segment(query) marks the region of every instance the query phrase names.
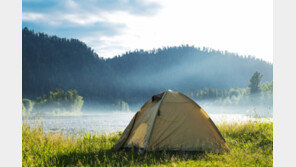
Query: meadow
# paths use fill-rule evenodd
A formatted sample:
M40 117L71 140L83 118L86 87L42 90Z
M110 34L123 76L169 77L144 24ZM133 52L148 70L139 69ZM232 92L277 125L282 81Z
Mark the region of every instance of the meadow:
M29 166L273 166L273 123L269 121L249 121L238 123L222 123L217 126L224 137L231 150L229 153L216 154L208 152L202 153L174 152L147 152L142 156L136 151L115 151L111 149L120 136L121 132L106 134L98 134L84 133L68 135L60 132L50 133L44 133L42 126L32 128L24 123L22 129L22 165L26 167Z

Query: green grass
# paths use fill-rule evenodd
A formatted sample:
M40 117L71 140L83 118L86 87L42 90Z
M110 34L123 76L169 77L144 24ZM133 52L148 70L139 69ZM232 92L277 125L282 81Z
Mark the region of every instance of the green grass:
M218 127L232 151L228 153L219 154L209 153L187 153L181 152L177 153L165 152L150 152L141 155L134 151L113 151L111 148L120 136L120 132L107 135L97 135L86 133L82 135L73 135L71 136L59 133L53 133L45 134L41 127L35 128L31 128L27 125L23 125L22 135L22 160L23 166L273 166L273 122L268 122L250 121L245 123L227 124L227 123L219 125Z

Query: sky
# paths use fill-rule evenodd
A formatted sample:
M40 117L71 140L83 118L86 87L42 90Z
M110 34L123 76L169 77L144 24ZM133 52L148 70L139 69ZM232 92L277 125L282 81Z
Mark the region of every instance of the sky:
M56 35L60 37L72 38L76 38L84 42L93 49L101 57L111 57L125 53L127 51L132 51L136 49L143 49L147 50L170 46L178 46L184 44L194 45L196 47L207 47L218 50L233 52L243 55L250 55L273 63L273 0L267 0L203 0L110 0L22 0L22 27L27 27L37 32L44 32L50 35Z

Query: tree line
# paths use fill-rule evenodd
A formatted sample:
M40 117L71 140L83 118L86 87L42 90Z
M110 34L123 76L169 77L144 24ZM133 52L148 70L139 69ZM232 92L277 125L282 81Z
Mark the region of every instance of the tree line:
M262 74L256 71L249 80L248 87L244 88L240 88L218 89L206 88L201 90L189 91L185 92L185 94L194 99L200 102L201 101L206 101L208 105L209 104L218 105L245 106L249 106L251 105L256 106L263 105L272 107L273 103L273 82L269 82L261 83L262 79Z
M69 113L73 114L73 113L77 114L81 113L81 109L83 105L84 101L82 96L80 96L76 90L69 90L65 91L61 89L56 89L52 91L51 91L47 94L45 94L39 97L34 100L27 99L23 99L23 109L23 116L32 115L30 114L38 115L36 114L48 115L52 115L64 113Z
M72 39L60 38L56 36L50 36L44 33L37 33L24 27L22 35L22 74L22 90L23 98L31 99L35 99L57 88L64 90L76 89L83 98L85 104L107 104L116 105L119 100L131 104L143 103L153 95L165 90L170 89L182 92L192 92L207 88L220 90L233 88L237 89L246 87L251 76L257 71L263 75L262 82L271 82L273 70L272 64L250 56L243 56L225 51L220 51L204 47L200 48L188 45L184 45L173 47L165 47L148 51L142 50L129 51L124 54L107 59L102 58L84 43L76 39Z
M261 83L263 75L258 72L255 72L252 77L251 77L247 88L243 88L217 89L208 88L187 92L189 91L185 92L186 95L198 101L198 102L207 101L207 105L232 106L242 106L259 105L272 106L273 102L273 82L269 82L262 84ZM45 94L33 101L28 99L23 99L23 115L25 116L31 114L45 114L49 115L66 113L70 113L74 114L81 113L81 109L83 104L83 99L76 90L71 90L65 91L61 89L55 89L54 91L50 91L49 94ZM129 104L120 99L116 103L111 105L109 109L113 111L130 111Z

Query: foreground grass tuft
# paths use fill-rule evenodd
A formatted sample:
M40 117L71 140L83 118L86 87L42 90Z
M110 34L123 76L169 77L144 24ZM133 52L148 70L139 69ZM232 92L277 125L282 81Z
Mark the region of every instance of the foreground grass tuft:
M120 137L120 132L106 135L96 135L88 133L76 136L69 136L59 133L53 133L45 134L41 127L35 128L31 128L27 125L23 125L22 135L22 160L23 166L273 166L273 122L268 122L250 121L245 123L223 124L219 125L218 127L225 139L231 149L230 153L217 154L209 153L181 153L159 152L147 153L141 156L135 151L126 152L122 151L117 152L110 149Z

